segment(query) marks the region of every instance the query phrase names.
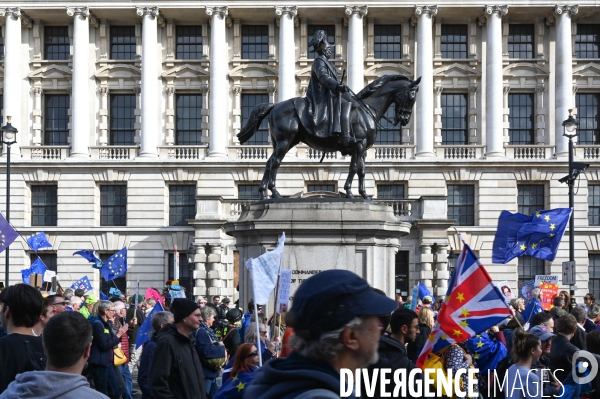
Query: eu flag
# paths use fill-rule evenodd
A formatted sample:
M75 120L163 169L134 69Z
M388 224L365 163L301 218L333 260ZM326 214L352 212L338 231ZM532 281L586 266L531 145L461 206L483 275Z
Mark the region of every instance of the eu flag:
M100 269L102 266L102 262L96 255L94 250L81 250L73 253L73 255L79 255L90 262L95 264L92 267L96 269Z
M31 270L30 268L26 269L21 270L22 276L22 280L23 284L27 284L28 285L30 284L30 280Z
M37 258L31 265L30 269L30 273L42 274L42 282L46 282L45 281L43 277L45 273L48 269L47 268L40 258Z
M554 260L572 212L571 208L558 208L551 210L540 210L529 216L517 213L513 214L507 211L502 211L498 221L498 227L493 246L492 259L493 263L506 263L518 256L527 255L550 261Z
M85 291L90 291L93 289L89 279L87 275L76 281L72 286L71 284L71 288L76 289L82 289Z
M105 294L103 293L105 292L100 291L100 296L101 300L107 300L110 298Z
M151 312L147 316L144 322L140 327L137 334L136 339L136 349L145 343L150 339L152 331L152 324L151 320L154 314L164 310L160 302L156 302L156 303Z
M0 214L0 253L4 251L19 235L17 231L13 229L9 222L6 220L2 214Z
M505 345L501 342L491 339L487 333L483 333L475 336L466 341L466 347L473 355L473 359L476 360L479 370L480 375L487 375L489 370L495 371L499 362L507 356L508 351Z
M27 239L28 244L29 246L33 251L37 253L38 249L43 248L51 248L52 246L49 242L45 233L41 232Z
M433 297L433 296L429 289L421 283L419 281L419 299L423 300L422 299L426 296L430 296L432 299Z
M127 249L126 247L112 255L102 266L100 272L103 277L106 281L110 281L115 279L123 275L127 272Z

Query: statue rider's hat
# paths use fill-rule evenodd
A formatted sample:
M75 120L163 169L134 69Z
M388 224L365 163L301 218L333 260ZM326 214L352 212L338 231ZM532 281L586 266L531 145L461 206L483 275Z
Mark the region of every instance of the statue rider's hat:
M313 51L318 51L326 47L333 47L333 45L329 44L327 41L327 32L323 30L317 30L310 41L308 45L308 46L313 48Z

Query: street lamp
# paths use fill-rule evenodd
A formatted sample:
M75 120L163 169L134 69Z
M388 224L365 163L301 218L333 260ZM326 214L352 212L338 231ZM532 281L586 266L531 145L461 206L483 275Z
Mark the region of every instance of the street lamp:
M449 275L449 279L451 279L456 267L456 263L458 258L458 256L451 247L450 252L447 258Z
M2 135L2 142L6 147L7 160L6 183L6 218L7 222L10 222L10 167L11 145L16 143L16 135L19 131L11 125L11 116L7 116L7 124L0 128ZM9 247L6 247L5 254L6 258L5 265L5 287L9 287Z
M190 243L187 253L188 264L189 270L188 276L189 276L189 284L188 290L190 297L191 300L194 300L193 288L194 286L194 280L193 276L194 270L194 256L196 253L193 243Z
M583 163L573 161L573 156L574 149L572 139L578 135L577 128L579 122L572 115L573 109L569 109L569 116L562 124L564 130L563 135L569 139L569 143L568 147L569 151L569 174L559 180L559 182L568 184L569 194L569 206L571 210L574 210L574 182L581 172L582 172L590 165ZM574 215L571 215L569 223L569 260L572 266L574 265ZM570 307L575 308L575 292L572 284L570 287L570 295L571 299Z

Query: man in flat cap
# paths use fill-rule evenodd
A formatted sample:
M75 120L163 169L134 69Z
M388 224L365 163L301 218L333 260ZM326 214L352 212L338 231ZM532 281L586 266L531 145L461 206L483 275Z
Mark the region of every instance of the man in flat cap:
M294 296L293 304L286 316L287 325L294 329L294 335L291 340L294 351L287 357L270 360L255 375L253 384L247 387L245 397L256 399L294 399L298 397L316 399L340 398L340 370L365 368L378 360L378 344L383 324L378 316L388 315L398 306L394 300L382 296L374 291L365 280L351 272L343 270L327 270L311 277L301 284Z
M153 364L157 366L152 368L150 375L152 389L155 399L168 399L183 398L206 399L206 393L205 380L199 356L196 351L195 340L193 332L198 329L202 320L200 309L196 302L181 298L173 299L170 309L174 317L174 323L166 325L158 334Z
M351 149L357 142L354 137L350 135L350 119L351 103L346 93L350 90L344 83L339 81L336 68L329 60L332 54L331 46L327 41L327 33L322 30L316 31L309 44L318 55L312 64L311 76L306 94L308 112L302 116L302 122L305 128L314 135L325 138L332 136L337 137L341 136L341 143L347 149Z

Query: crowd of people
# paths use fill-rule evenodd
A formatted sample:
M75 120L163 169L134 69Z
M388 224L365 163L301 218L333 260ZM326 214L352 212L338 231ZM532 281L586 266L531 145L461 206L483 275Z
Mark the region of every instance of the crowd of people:
M412 371L434 325L441 304L430 297L417 300L415 312L398 295L394 301L353 273L341 270L328 270L310 277L296 290L292 307L284 317L265 317L262 306L249 302L246 313L227 298L213 297L211 302L202 297L195 301L179 298L166 302L163 311L153 311L157 301L139 296L127 298L118 292L107 301L79 290L68 290L62 295L44 295L32 287L22 283L0 291L0 324L6 335L0 338L0 398L95 398L126 399L134 397L133 380L136 375L142 398L239 399L323 399L340 397L340 370L368 368L370 375L378 368ZM587 293L581 306L572 306L567 291L559 293L550 312L541 309L539 290L534 289L528 301L516 298L509 303L514 313L498 325L461 343L451 345L438 354L444 367L454 371L478 368L477 394L485 399L521 399L555 397L600 399L600 376L586 384L579 384L571 373L573 357L578 350L589 350L600 362L600 306L593 295ZM140 346L135 340L147 317L152 329L150 337ZM394 386L380 387L380 380L374 380L378 384L370 397L386 397L385 392L392 393ZM505 381L505 387L495 386L494 381ZM458 384L467 386L465 373ZM529 387L528 394L514 387Z

